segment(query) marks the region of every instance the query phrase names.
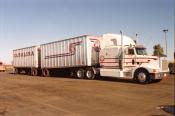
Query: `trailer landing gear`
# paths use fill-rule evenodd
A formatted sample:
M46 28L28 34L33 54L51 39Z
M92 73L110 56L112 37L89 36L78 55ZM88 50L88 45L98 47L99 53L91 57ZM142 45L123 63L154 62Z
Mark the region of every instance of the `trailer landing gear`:
M19 74L19 71L16 67L14 73L15 74Z

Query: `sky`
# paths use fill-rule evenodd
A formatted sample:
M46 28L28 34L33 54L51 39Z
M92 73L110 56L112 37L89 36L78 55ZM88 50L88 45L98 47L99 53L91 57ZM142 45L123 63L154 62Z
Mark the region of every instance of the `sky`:
M174 7L175 5L174 0L0 0L0 61L7 63L11 63L12 59L12 50L14 49L26 47L69 38L78 36L83 35L94 35L101 36L107 33L114 33L118 34L122 29L123 34L135 38L136 32L138 35L138 43L145 45L147 49L148 54L152 55L153 49L154 44L161 44L165 52L165 36L162 30L164 29L168 29L167 36L166 35L168 46L168 59L173 61L174 43L174 35L175 31L174 24Z

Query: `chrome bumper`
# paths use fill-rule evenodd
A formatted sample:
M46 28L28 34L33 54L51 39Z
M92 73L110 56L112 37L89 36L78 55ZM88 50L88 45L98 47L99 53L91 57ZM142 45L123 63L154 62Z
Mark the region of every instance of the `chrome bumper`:
M163 79L161 78L166 77L167 74L165 73L154 73L150 74L151 78L151 79L157 80L155 79Z

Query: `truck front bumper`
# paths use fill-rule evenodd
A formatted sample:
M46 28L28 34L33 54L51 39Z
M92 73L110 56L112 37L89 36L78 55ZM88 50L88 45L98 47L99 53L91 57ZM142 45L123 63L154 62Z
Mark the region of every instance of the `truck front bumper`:
M163 73L151 73L150 75L151 79L155 79L153 80L159 79L163 79L161 78L166 77L167 74L162 72Z

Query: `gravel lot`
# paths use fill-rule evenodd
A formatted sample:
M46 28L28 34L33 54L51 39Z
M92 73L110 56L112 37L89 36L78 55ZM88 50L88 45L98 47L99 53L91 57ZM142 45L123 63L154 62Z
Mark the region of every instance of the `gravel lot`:
M0 116L98 116L111 116L126 115L130 116L167 115L173 115L174 103L174 83L175 75L169 75L160 82L143 85L134 83L132 81L116 79L112 79L106 78L98 80L90 80L76 79L68 77L35 77L24 75L17 75L1 72L0 73Z

